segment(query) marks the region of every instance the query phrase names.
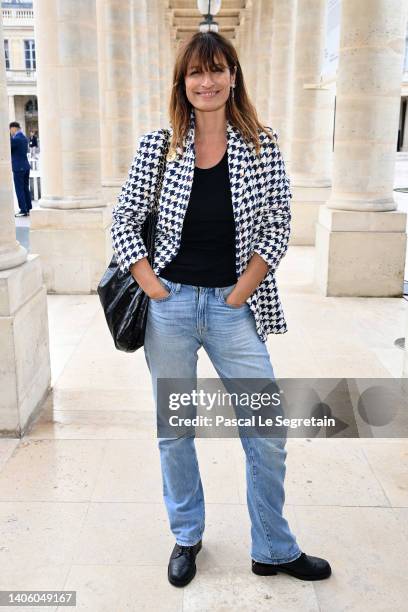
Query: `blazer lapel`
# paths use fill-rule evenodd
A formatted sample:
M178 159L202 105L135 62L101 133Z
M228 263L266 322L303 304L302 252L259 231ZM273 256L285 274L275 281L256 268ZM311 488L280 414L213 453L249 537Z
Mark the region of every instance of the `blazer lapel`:
M251 162L248 147L238 130L227 121L228 149L228 160L229 176L233 209L237 233L239 228L240 217L247 201L245 192L247 187L246 174L251 172Z

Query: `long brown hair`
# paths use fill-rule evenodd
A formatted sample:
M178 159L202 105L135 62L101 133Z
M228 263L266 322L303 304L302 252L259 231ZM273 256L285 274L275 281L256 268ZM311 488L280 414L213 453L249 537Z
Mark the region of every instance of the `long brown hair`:
M230 95L226 103L226 118L239 131L246 142L254 144L257 156L260 151L259 131L265 131L271 139L275 142L274 134L265 126L260 123L256 110L249 98L245 85L242 71L235 48L228 39L216 32L209 32L197 32L180 47L176 59L173 72L173 85L169 105L169 118L173 133L170 145L169 156L174 156L177 147L183 149L183 142L189 129L192 106L186 95L184 79L191 59L195 58L200 68L211 69L215 68L216 61L223 57L227 63L231 74L236 67L234 98Z

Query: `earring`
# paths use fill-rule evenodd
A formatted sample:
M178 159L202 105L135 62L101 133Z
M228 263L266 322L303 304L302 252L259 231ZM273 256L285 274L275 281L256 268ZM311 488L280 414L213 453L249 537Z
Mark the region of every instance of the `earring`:
M231 96L233 102L234 100L234 91L235 85L234 83L231 87Z

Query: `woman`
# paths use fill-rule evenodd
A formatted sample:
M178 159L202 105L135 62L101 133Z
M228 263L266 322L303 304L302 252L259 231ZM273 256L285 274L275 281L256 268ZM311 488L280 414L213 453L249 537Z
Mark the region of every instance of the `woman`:
M144 348L146 360L151 374L156 405L158 410L157 379L197 379L197 350L203 346L222 379L275 379L265 341L268 333L286 333L286 323L275 285L275 271L288 246L291 194L283 160L276 141L277 133L261 125L246 92L243 76L235 49L224 36L211 32L195 34L179 51L174 70L170 109L170 131L158 130L142 136L137 153L113 214L112 239L119 264L124 271L128 269L150 298ZM271 576L281 570L303 580L316 580L329 577L331 570L328 561L303 554L283 515L286 439L239 436L246 454L247 498L252 527L252 572ZM185 586L196 574L195 558L201 548L205 519L204 499L193 435L159 439L164 499L176 543L169 560L168 577L172 585ZM146 248L141 237L141 227L154 201L156 180L168 138L170 145L161 191L153 267L148 263Z

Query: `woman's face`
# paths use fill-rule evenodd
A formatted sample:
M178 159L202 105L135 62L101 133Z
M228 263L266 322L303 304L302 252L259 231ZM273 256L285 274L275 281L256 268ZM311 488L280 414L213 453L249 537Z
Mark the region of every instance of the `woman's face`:
M227 63L224 59L219 58L212 69L204 70L193 60L189 63L185 78L185 85L187 97L192 106L199 110L208 111L214 111L224 106L230 94L230 89L235 81L235 76L229 70Z

